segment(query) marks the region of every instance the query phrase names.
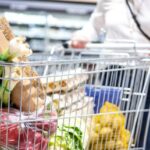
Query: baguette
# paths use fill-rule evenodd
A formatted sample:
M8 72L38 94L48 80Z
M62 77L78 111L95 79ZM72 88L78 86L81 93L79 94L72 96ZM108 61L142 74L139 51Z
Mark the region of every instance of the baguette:
M15 36L14 35L10 27L9 23L6 19L5 17L0 17L0 29L3 33L8 41L12 40Z

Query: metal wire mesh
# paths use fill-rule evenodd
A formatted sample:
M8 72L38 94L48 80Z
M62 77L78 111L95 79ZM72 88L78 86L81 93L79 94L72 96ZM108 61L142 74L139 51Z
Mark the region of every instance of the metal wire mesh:
M37 61L32 61L25 63L7 63L1 62L0 66L1 70L1 75L0 80L1 84L0 111L0 145L1 149L17 149L21 150L28 149L43 150L50 149L75 150L115 150L140 149L145 150L150 117L149 108L145 109L147 93L149 82L149 64L145 62L140 58L136 57L124 57L119 58L118 56L113 57L92 58L80 58L72 57L69 59L65 57L61 58L64 60L53 59L48 61L43 60Z

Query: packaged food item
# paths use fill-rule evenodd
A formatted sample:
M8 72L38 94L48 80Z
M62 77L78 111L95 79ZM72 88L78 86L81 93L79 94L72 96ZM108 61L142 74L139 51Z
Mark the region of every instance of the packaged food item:
M20 150L33 149L33 147L37 150L47 150L48 144L48 137L56 132L57 126L57 115L55 112L51 112L47 113L42 112L36 116L34 114L30 115L26 115L22 113L15 109L1 109L0 112L1 110L0 121L1 119L0 126L0 147L2 147L4 149L18 149ZM44 118L46 117L47 119L45 120ZM31 120L36 120L34 121L29 121ZM37 122L36 119L36 118L38 118ZM21 120L20 118L21 115Z
M20 138L19 150L25 150L29 149L30 150L34 149L37 150L42 150L40 149L44 150L47 150L48 144L48 139L44 138L42 134L39 132L35 131L32 129L27 129L25 130L21 133ZM17 146L16 147L17 149Z
M34 79L30 80L27 80L19 81L14 88L11 93L10 99L11 97L11 102L17 106L17 108L21 109L23 111L28 112L32 112L36 111L41 108L44 107L45 99L45 91L39 79ZM19 107L22 106L21 108Z
M58 93L62 92L65 93L74 89L75 89L88 80L88 75L84 74L84 70L80 68L78 68L78 69L65 71L61 72L60 72L53 74L47 75L49 76L48 79L42 79L42 82L45 88L47 93L51 94L54 93Z
M59 114L59 115L70 114L68 113L74 114L72 113L77 114L84 115L88 114L92 114L94 113L93 110L94 105L93 100L94 99L90 97L86 97L84 91L83 87L81 87L69 93L63 94L56 94L52 95L52 99L53 105L54 105L56 109Z

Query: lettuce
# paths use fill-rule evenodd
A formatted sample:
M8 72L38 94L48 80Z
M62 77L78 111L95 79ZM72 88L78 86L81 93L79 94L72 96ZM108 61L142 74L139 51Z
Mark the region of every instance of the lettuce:
M83 135L80 129L77 127L65 126L65 125L61 127L58 127L56 134L50 137L49 148L50 150L53 146L56 150L56 146L59 150L61 147L61 150L83 150L83 146L82 139Z

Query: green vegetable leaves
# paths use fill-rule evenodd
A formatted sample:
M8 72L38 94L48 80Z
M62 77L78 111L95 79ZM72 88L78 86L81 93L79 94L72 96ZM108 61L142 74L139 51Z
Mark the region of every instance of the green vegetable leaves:
M8 105L8 101L10 96L10 91L11 90L7 89L9 82L8 80L3 80L1 85L0 88L0 99L3 103L4 105Z
M16 55L17 54L11 54L10 55L9 50L4 50L6 51L2 51L4 52L0 54L0 61L4 61L8 62L12 60Z
M49 146L51 150L51 147L59 147L59 149L61 148L63 150L83 150L82 137L83 136L81 130L77 127L65 126L61 126L63 127L58 127L57 132L57 133L50 138L50 141Z
M0 102L1 100L4 105L8 105L8 101L10 96L10 90L8 88L9 84L8 86L9 82L8 80L2 80L1 78L0 89ZM3 77L4 75L4 67L1 66L0 69L0 77L1 77L5 78Z

